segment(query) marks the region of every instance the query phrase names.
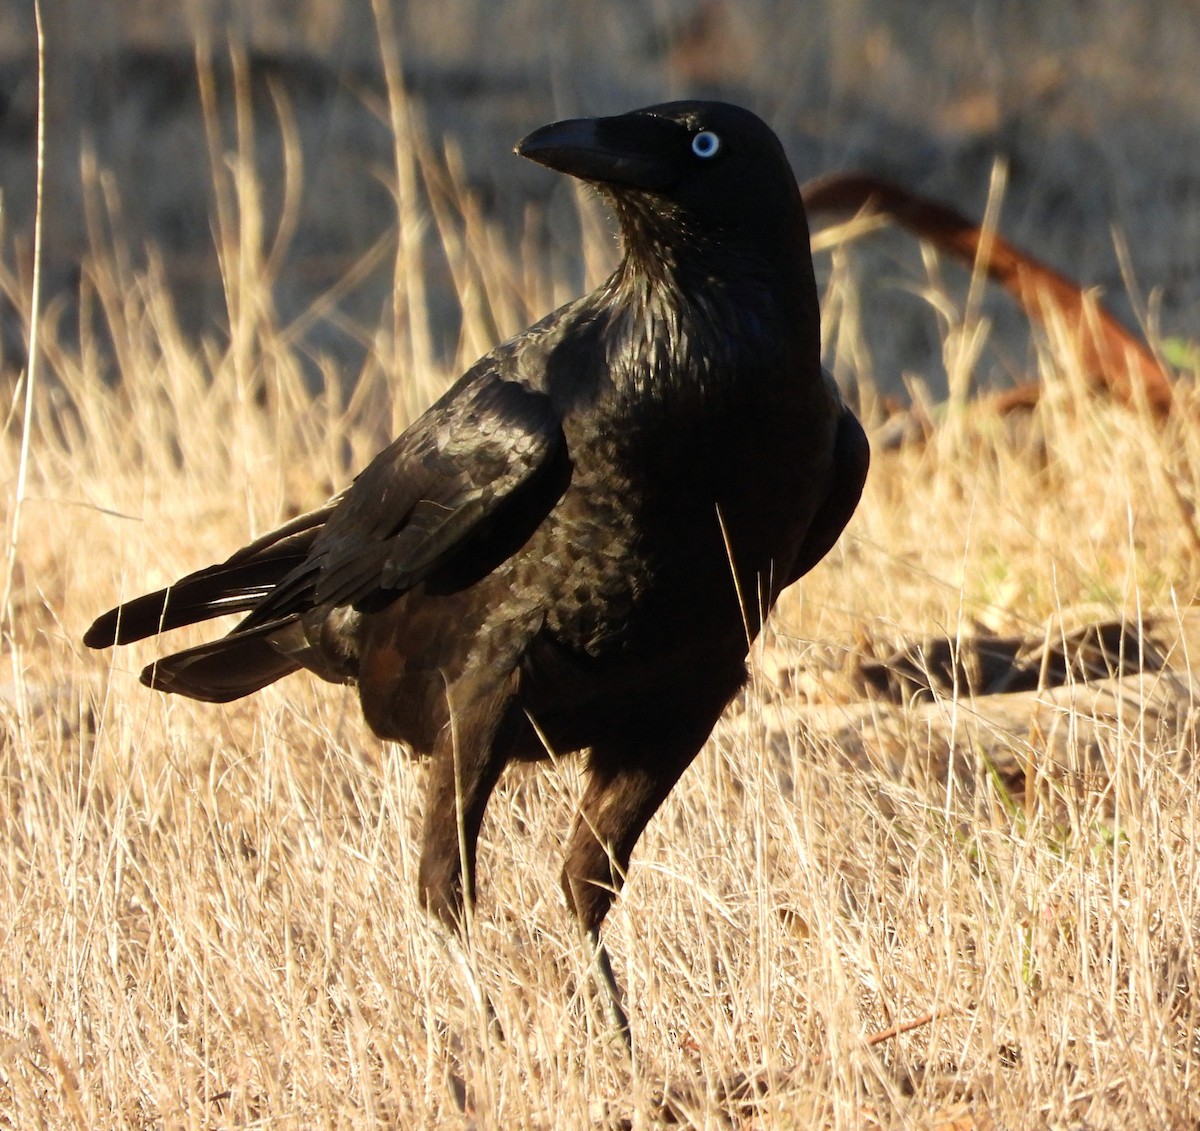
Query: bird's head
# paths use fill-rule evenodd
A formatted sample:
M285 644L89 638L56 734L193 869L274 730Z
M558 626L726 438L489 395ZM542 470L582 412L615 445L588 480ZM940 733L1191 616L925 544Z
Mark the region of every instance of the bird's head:
M710 246L714 241L734 249L809 260L807 227L797 184L780 142L770 128L752 112L723 102L685 101L657 105L617 116L560 121L535 130L515 147L519 155L592 184L615 206L628 250L637 246L642 236L663 248L682 238Z

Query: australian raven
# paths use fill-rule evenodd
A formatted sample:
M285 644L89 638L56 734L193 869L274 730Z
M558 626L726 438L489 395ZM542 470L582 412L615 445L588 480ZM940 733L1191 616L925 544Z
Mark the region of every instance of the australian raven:
M337 496L213 565L102 615L84 637L90 647L106 647L226 613L245 614L228 635L153 663L141 675L148 687L214 702L234 700L301 668L357 687L366 721L376 733L430 758L419 881L425 905L446 923L458 925L473 887L476 842L489 796L507 762L587 749L587 785L566 853L562 882L571 908L594 941L637 840L744 680L747 650L780 592L816 564L832 546L857 505L869 463L866 436L821 365L818 303L801 194L778 139L758 117L733 105L693 101L657 105L619 116L558 122L532 132L515 149L523 157L593 184L617 213L624 252L616 269L594 292L559 309L487 354Z

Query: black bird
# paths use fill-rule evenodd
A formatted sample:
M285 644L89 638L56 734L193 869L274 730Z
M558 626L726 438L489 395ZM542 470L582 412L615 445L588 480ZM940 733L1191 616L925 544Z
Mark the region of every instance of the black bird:
M865 435L820 362L819 309L801 195L780 143L758 116L730 104L692 101L662 104L614 117L557 122L531 133L515 152L595 186L617 214L624 249L618 268L600 287L493 349L332 500L162 591L129 602L99 617L83 639L97 649L227 613L246 614L227 636L152 663L141 675L148 687L213 702L233 701L301 668L357 687L366 721L376 733L430 757L419 880L427 909L455 928L473 894L476 845L486 803L506 763L587 749L587 786L567 849L562 877L567 902L594 943L619 1026L629 1034L598 934L638 838L745 679L744 657L778 595L830 550L858 503L869 463Z

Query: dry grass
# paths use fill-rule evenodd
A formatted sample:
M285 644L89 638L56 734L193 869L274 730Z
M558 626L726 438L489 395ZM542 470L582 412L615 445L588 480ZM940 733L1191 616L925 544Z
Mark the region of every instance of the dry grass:
M32 456L6 632L0 818L0 1127L581 1126L655 1121L664 1087L695 1126L1184 1129L1200 1122L1196 931L1200 869L1191 701L1165 720L1064 718L1064 753L1051 763L1033 738L977 724L968 692L938 701L950 734L914 711L849 747L812 722L812 708L851 715L844 669L880 641L938 631L957 637L979 623L1038 636L1052 619L1182 611L1200 578L1187 500L1200 497L1200 435L1183 420L1163 428L1085 397L1065 346L1048 338L1034 363L1050 392L1031 418L1018 424L960 405L925 445L878 453L862 507L836 551L785 602L754 659L752 683L648 831L606 933L631 1004L638 1051L634 1080L586 992L586 958L557 891L558 858L579 786L574 765L510 773L496 793L483 832L478 927L467 955L448 947L415 903L416 840L424 769L367 734L351 693L300 676L226 709L150 695L133 677L155 646L88 655L78 640L94 613L218 556L345 481L400 419L451 376L386 333L347 398L333 381L313 396L298 364L296 328L278 325L269 305L272 233L262 232L249 167L235 163L220 236L233 326L227 343L188 344L179 333L155 269L134 270L98 218L84 287L95 307L77 342L44 311L44 377L26 422L17 388L0 449L5 482L15 483L22 427L31 427ZM464 303L463 357L564 295L532 255L514 262L449 181L440 183L435 227ZM854 280L837 269L826 301L830 339L844 359L855 357ZM980 328L961 325L934 274L923 280L953 351ZM1023 797L994 766L1003 751L1031 769L1038 790ZM396 322L417 317L400 241ZM507 1039L490 1035L471 983L492 1000ZM757 1080L753 1105L725 1095L739 1075ZM612 254L589 218L590 262ZM7 273L0 282L19 300L26 284ZM467 1118L453 1092L465 1080Z

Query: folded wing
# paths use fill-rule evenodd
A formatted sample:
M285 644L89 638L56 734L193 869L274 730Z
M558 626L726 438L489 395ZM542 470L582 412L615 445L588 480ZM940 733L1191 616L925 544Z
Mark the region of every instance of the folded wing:
M248 614L226 637L158 661L143 673L143 680L156 688L222 702L249 693L296 669L295 622L311 610L349 606L362 611L381 608L423 582L430 592L452 592L485 577L521 547L554 506L570 481L571 465L559 417L549 397L491 373L476 371L468 375L367 466L350 487L319 509L299 517L241 549L225 561L190 574L172 586L121 605L98 618L83 638L89 647L102 648L229 613Z

